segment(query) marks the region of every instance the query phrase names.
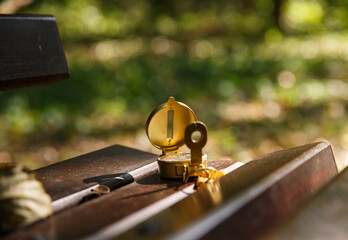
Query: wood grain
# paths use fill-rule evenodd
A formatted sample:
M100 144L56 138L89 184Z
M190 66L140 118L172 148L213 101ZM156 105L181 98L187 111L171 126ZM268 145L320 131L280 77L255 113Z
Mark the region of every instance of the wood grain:
M181 180L175 180L161 179L159 174L154 174L115 190L110 193L77 206L58 213L46 220L38 222L33 225L10 234L4 237L4 239L34 239L38 238L53 239L75 239L87 236L138 211L183 189L193 183L183 184ZM158 156L119 145L115 145L110 147L43 168L35 171L38 177L42 180L47 191L53 197L63 196L68 192L57 190L65 188L71 192L90 186L82 181L93 176L99 176L122 172L126 172L155 161ZM229 166L234 162L230 160L222 161L210 161L208 165L218 168L224 168ZM60 175L65 175L60 180Z
M262 239L304 239L308 240L321 239L332 239L343 240L347 239L348 233L348 168L346 168L327 186L313 199L303 206L304 207L299 208L293 216L287 220L282 222L261 238Z
M150 163L155 162L158 156L134 149L118 145L114 145L100 150L83 155L67 160L45 167L35 170L35 173L37 177L43 184L47 192L53 200L55 200L76 192L87 188L93 185L104 181L114 176L129 172Z
M72 239L96 236L100 239L117 237L123 239L159 239L170 237L177 239L213 239L232 239L253 239L258 237L274 226L278 222L285 219L306 201L312 197L337 174L337 170L331 148L328 143L321 142L273 153L252 161L192 194L188 195L164 209L162 209L123 232L119 230L118 224L131 215L139 213L150 206L155 206L161 201L166 201L179 192L184 192L187 186L179 180L165 180L160 178L158 174L151 175L97 198L56 214L47 219L5 236L4 239ZM117 145L54 165L36 171L43 181L48 192L53 196L62 196L68 193L55 192L55 188L63 185L70 190L87 186L83 179L113 172L126 172L145 164L157 160L155 155ZM208 164L223 168L231 165L234 161L213 161ZM60 183L54 180L59 179L59 174L65 174ZM94 164L95 168L85 167ZM76 183L70 182L74 178ZM114 231L113 226L118 228Z
M157 214L117 237L121 239L240 239L256 239L279 221L287 217L337 175L337 170L330 144L321 142L281 151L270 154L248 163L208 186L203 188L179 202ZM149 228L153 231L143 231Z
M45 15L0 15L0 91L25 87L47 84L65 79L69 77L69 73L65 57L61 43L55 19L53 16Z

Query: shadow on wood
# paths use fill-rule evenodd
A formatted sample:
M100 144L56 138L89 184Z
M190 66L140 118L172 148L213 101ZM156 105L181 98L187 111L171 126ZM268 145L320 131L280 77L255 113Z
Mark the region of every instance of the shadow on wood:
M251 239L256 238L274 226L276 222L285 219L297 208L315 194L338 173L329 143L321 142L273 153L250 162L226 175L219 180L200 189L196 192L189 193L185 189L193 183L183 185L180 181L163 180L156 174L150 182L137 181L83 204L60 212L45 220L21 230L7 235L3 239L26 239L30 238L65 239L74 239L84 237L90 239L108 239L112 238L131 239L160 239L170 237L177 239ZM44 183L46 189L54 199L62 197L89 186L82 180L90 177L121 172L128 172L133 169L155 161L155 155L120 146L112 146L101 150L40 169L34 171ZM233 163L218 164L222 168L227 167ZM177 194L181 194L181 198L173 199Z

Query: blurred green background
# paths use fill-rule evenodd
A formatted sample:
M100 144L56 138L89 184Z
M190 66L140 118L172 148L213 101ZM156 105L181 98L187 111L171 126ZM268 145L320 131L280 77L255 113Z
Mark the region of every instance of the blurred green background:
M207 1L177 0L158 1L132 0L61 0L26 0L22 7L16 0L0 0L0 12L50 14L56 17L71 76L69 80L47 86L0 92L0 161L15 160L33 169L114 144L120 144L160 154L146 138L145 122L152 109L172 96L190 106L195 112L199 120L205 122L209 130L208 143L204 150L210 159L231 159L245 162L258 156L282 149L321 140L329 141L333 146L339 169L348 164L348 117L346 113L348 105L348 2L343 0L284 0L280 1L262 0Z

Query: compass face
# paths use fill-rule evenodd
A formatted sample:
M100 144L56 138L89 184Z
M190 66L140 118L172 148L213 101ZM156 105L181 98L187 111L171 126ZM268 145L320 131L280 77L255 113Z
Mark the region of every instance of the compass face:
M186 105L180 102L176 102L174 98L170 97L167 102L157 107L150 115L147 121L146 128L147 135L152 144L156 147L162 150L166 153L171 152L177 152L179 148L185 144L185 130L188 125L193 122L196 121L196 117L193 111Z

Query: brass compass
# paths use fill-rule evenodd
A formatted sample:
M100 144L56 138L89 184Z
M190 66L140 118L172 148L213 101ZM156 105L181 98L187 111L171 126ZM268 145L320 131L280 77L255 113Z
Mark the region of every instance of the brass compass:
M157 159L161 177L166 178L182 178L186 176L195 176L194 172L198 169L205 168L207 165L207 155L201 152L207 141L207 133L206 126L201 122L196 121L196 117L193 111L186 105L180 102L175 101L174 97L170 97L167 102L160 105L153 110L147 119L146 128L147 135L151 143L157 148L162 150L162 155ZM185 143L191 149L191 153L183 153L179 150Z

